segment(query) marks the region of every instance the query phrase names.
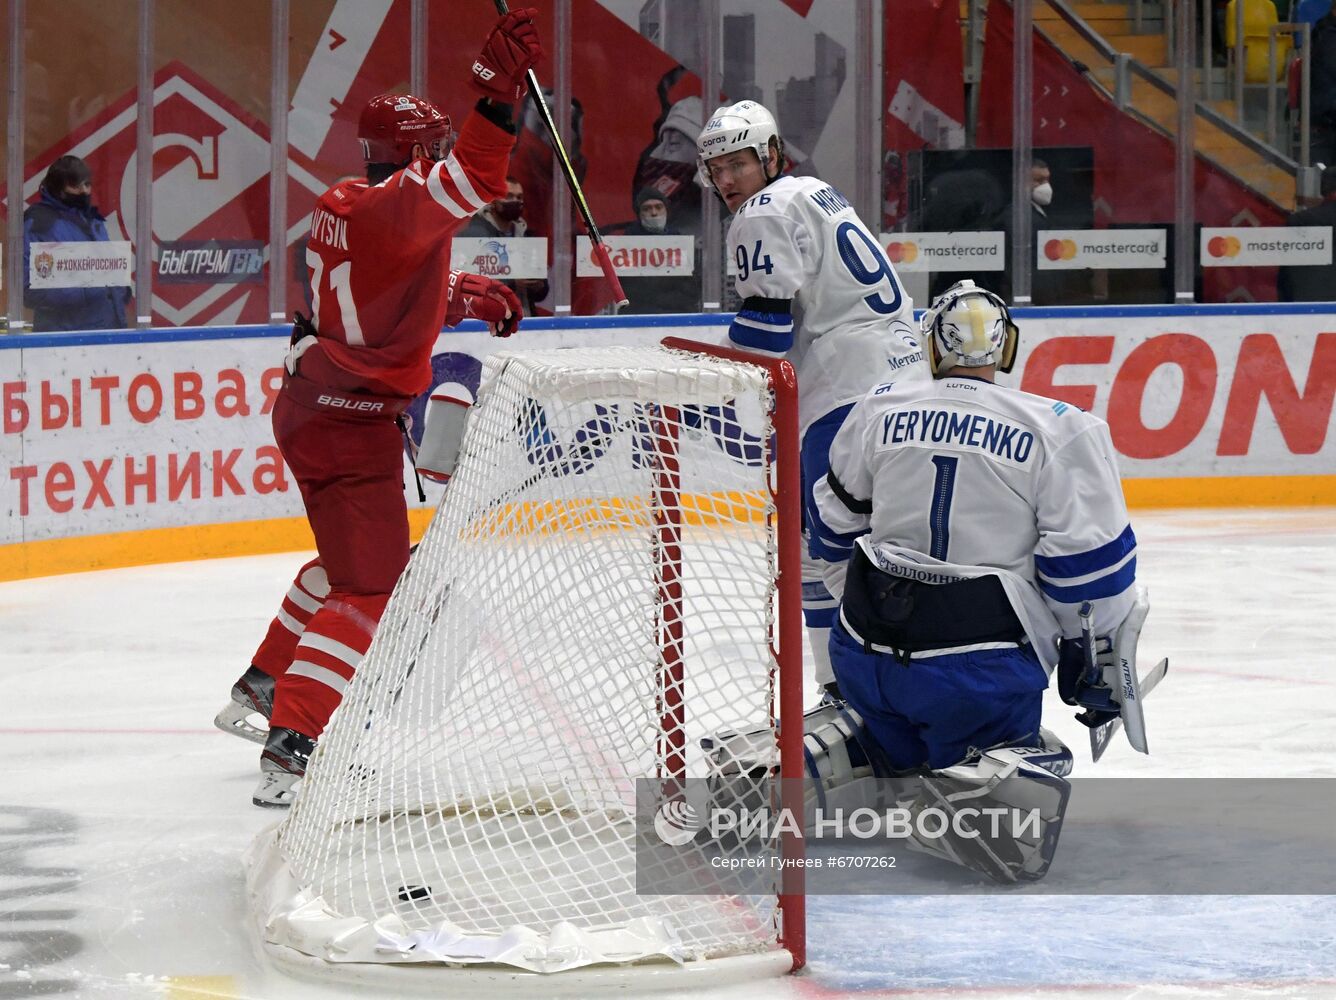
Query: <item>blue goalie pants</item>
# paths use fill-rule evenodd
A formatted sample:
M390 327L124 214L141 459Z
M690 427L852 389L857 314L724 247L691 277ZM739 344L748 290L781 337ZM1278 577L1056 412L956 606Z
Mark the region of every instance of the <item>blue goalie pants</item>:
M988 576L935 586L894 576L874 567L861 547L856 547L847 575L844 598L829 644L834 672L843 695L862 718L894 769L943 768L958 764L974 751L997 746L1038 746L1043 691L1048 677L996 577Z
M1048 677L1030 645L912 658L906 666L892 654L866 651L837 620L831 633L830 650L839 690L859 715L895 770L925 767L936 769L952 766L966 758L971 750L999 746L1037 746L1043 693Z

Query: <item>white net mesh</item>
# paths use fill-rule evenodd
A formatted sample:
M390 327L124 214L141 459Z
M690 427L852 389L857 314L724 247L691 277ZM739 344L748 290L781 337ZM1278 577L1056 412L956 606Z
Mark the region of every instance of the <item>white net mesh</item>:
M771 393L761 368L654 348L602 348L495 355L488 361L454 478L424 540L392 597L369 652L313 758L301 796L275 838L268 865L297 896L262 915L268 940L330 961L501 962L541 971L659 956L687 960L775 949L778 920L775 895L638 894L635 779L757 780L746 768L724 767L700 741L723 730L757 730L761 771L773 765L777 673L772 652L776 593L776 520L770 481ZM701 836L689 849L718 857L738 848Z

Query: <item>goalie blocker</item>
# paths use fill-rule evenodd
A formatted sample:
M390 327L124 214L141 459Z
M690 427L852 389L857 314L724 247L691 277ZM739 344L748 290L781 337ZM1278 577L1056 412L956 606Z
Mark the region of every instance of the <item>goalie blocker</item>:
M1129 744L1139 753L1149 754L1142 701L1167 673L1169 660L1163 659L1143 678L1137 673L1137 650L1140 634L1150 608L1148 593L1144 587L1137 587L1135 603L1112 635L1095 636L1092 628L1093 608L1088 601L1080 607L1078 614L1082 624L1082 637L1062 640L1059 651L1058 682L1060 695L1065 703L1085 708L1075 717L1090 729L1092 760L1097 762L1120 727L1125 727Z

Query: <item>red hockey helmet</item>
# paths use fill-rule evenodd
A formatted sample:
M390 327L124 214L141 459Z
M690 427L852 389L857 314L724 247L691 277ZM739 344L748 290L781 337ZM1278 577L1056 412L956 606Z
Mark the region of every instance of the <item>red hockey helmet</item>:
M448 153L454 139L450 118L430 102L411 95L384 94L371 98L360 113L357 135L362 144L364 159L369 162L402 164L411 159L413 146L422 145L431 159L441 159Z

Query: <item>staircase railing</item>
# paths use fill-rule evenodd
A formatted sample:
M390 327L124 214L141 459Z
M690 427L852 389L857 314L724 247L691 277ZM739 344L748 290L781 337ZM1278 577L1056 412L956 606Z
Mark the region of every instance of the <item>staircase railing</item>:
M1101 90L1123 110L1149 126L1166 134L1168 130L1130 105L1131 77L1142 79L1163 94L1178 99L1178 88L1153 69L1129 54L1120 52L1073 10L1067 0L1043 0L1058 16L1088 44L1108 60L1115 73L1115 84L1112 94L1092 77L1090 82ZM1269 164L1286 171L1303 181L1302 168L1307 167L1309 116L1308 97L1304 96L1301 102L1299 130L1303 138L1298 161L1288 155L1274 144L1258 137L1238 123L1221 114L1194 94L1194 107L1198 115ZM1235 59L1236 93L1241 92L1243 77L1243 36L1241 29L1236 32ZM1141 29L1144 15L1142 0L1132 0L1134 30ZM1308 95L1311 58L1305 58L1302 69L1301 94ZM1174 0L1162 0L1165 26L1173 25L1171 14ZM1306 25L1285 24L1275 28L1299 32L1301 39L1306 38ZM1205 69L1202 80L1209 80L1209 48L1204 54ZM1210 22L1205 19L1204 34L1210 38ZM1275 127L1270 125L1267 138L1275 139ZM1237 4L1236 9L1241 20L1242 4ZM1241 94L1236 102L1242 115ZM1305 40L1303 51L1307 56L1308 44ZM1208 13L1211 4L1203 4Z

